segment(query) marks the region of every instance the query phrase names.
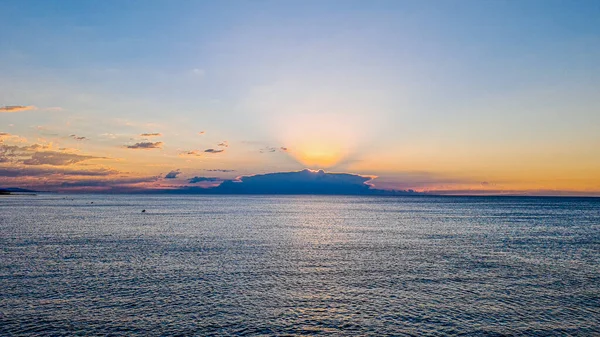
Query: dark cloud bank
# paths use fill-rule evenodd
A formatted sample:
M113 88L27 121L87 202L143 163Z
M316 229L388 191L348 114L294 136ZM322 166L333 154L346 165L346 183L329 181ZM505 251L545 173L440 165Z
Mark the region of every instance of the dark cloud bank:
M175 170L173 170L168 173L165 175L165 179L173 179L177 178L178 175L181 174L181 173L179 169Z
M214 177L201 177L197 176L192 178L187 181L192 184L194 184L202 182L218 182L223 181L222 179Z
M241 177L236 180L226 180L216 187L206 188L191 186L183 186L179 189L171 190L151 191L157 193L202 194L303 194L326 195L396 195L417 194L412 191L395 191L374 189L366 183L372 178L353 174L343 173L328 173L321 171L302 170L297 172L283 172ZM195 177L188 182L192 183L216 181L215 178Z

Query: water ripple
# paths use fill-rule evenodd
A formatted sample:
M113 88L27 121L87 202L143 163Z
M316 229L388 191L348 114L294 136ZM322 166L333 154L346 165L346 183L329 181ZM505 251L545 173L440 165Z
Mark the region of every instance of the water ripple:
M307 335L404 336L600 336L600 199L556 198L470 198L260 197L78 196L66 199L53 195L31 197L5 197L0 204L0 336L62 336L87 335L140 336L238 335L242 336Z

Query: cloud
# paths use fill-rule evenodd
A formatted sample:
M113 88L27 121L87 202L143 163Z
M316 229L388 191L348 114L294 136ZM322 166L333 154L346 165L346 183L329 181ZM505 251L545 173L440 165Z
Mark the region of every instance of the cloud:
M0 143L2 143L4 141L8 141L14 143L26 143L27 141L27 139L23 137L5 132L0 132Z
M148 183L159 181L159 176L147 177L126 177L121 175L124 173L108 168L84 169L80 167L75 168L67 167L30 166L12 167L0 167L0 186L15 186L42 191L100 191L123 192L139 191L148 188Z
M220 153L226 151L223 149L216 149L210 148L203 151L206 153Z
M217 182L222 181L222 179L214 177L201 177L197 176L190 179L189 178L189 183L193 184L201 182Z
M9 177L13 178L18 177L33 177L57 175L66 176L106 176L118 174L118 171L109 169L78 170L74 170L59 168L51 168L29 167L8 168L4 167L0 167L0 177Z
M225 173L232 172L236 172L236 170L228 169L204 169L204 171L211 172L221 172Z
M145 137L155 137L162 136L162 134L160 133L144 133L140 134L140 136Z
M370 185L366 184L374 177L345 173L327 173L322 170L318 171L312 171L308 169L296 172L282 172L240 177L235 181L227 180L217 187L216 191L223 193L258 194L373 194L380 190L371 190Z
M205 133L205 131L201 131L197 133L200 135L204 135Z
M200 151L196 150L189 150L191 151L186 151L179 153L179 155L180 157L191 156L199 157L203 155L202 154Z
M266 147L259 150L260 153L270 152L270 153L278 151L277 150L277 148L273 147Z
M127 148L132 149L149 149L162 148L163 142L141 142L137 143L133 144L135 145L130 145L126 146Z
M2 143L0 138L0 156L3 158L2 162L12 161L17 162L21 159L25 157L30 157L32 153L41 150L47 150L52 147L49 145L44 145L36 144L25 146L9 145ZM8 160L9 157L12 160Z
M223 147L229 147L228 143L229 142L225 141L220 143L216 146Z
M70 165L91 159L95 159L104 158L104 157L89 156L85 155L80 155L71 153L67 153L52 151L45 151L41 152L36 152L32 155L30 159L23 160L22 163L26 165L42 165L63 166Z
M86 137L80 136L74 135L76 134L72 134L68 137L70 137L76 140L88 140L88 138Z
M177 178L177 176L181 173L179 169L175 170L173 170L166 174L164 178L167 179L173 179Z
M137 184L140 183L153 182L157 181L159 177L153 176L151 177L137 177L121 178L98 180L89 180L67 181L60 183L59 187L108 187L115 188L122 187L121 185ZM127 192L127 189L122 190Z
M0 113L11 113L30 110L34 110L37 108L34 106L28 106L16 105L14 106L4 106L0 107Z
M234 180L223 180L219 178L195 177L190 179L189 183L216 182L222 181L219 185L212 187L184 186L177 189L163 190L154 192L184 194L304 194L327 195L411 195L419 192L400 190L395 191L375 189L368 183L376 177L345 173L332 173L321 171L306 170L294 172L279 172L239 177Z
M24 146L12 145L8 145L0 142L0 158L2 158L2 162L11 162L15 164L34 165L45 165L62 166L74 164L83 161L91 159L107 159L106 157L102 157L86 155L82 155L70 152L64 148L60 148L58 152L52 150L52 144L33 144Z
M48 144L31 144L33 145L24 146L19 148L19 150L26 152L43 150L47 150L52 148L52 146Z
M289 148L285 147L272 147L268 146L263 148L262 148L258 151L261 153L273 153L278 151L287 152Z

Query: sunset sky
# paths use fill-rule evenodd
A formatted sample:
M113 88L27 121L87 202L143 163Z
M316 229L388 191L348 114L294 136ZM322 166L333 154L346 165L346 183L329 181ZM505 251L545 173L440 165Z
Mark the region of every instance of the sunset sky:
M600 195L600 1L397 1L46 1L0 0L0 187L20 187L52 191L95 191L216 185L223 180L249 175L313 169L378 177L369 182L378 189L403 189L458 194L487 194Z

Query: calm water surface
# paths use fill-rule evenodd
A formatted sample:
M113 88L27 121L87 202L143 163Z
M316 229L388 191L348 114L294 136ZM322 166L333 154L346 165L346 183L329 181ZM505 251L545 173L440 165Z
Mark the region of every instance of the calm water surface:
M549 336L600 336L600 199L552 198L429 197L386 198L356 197L162 196L40 195L0 197L0 336L121 335L131 336L188 335L293 335L500 336L504 335Z

